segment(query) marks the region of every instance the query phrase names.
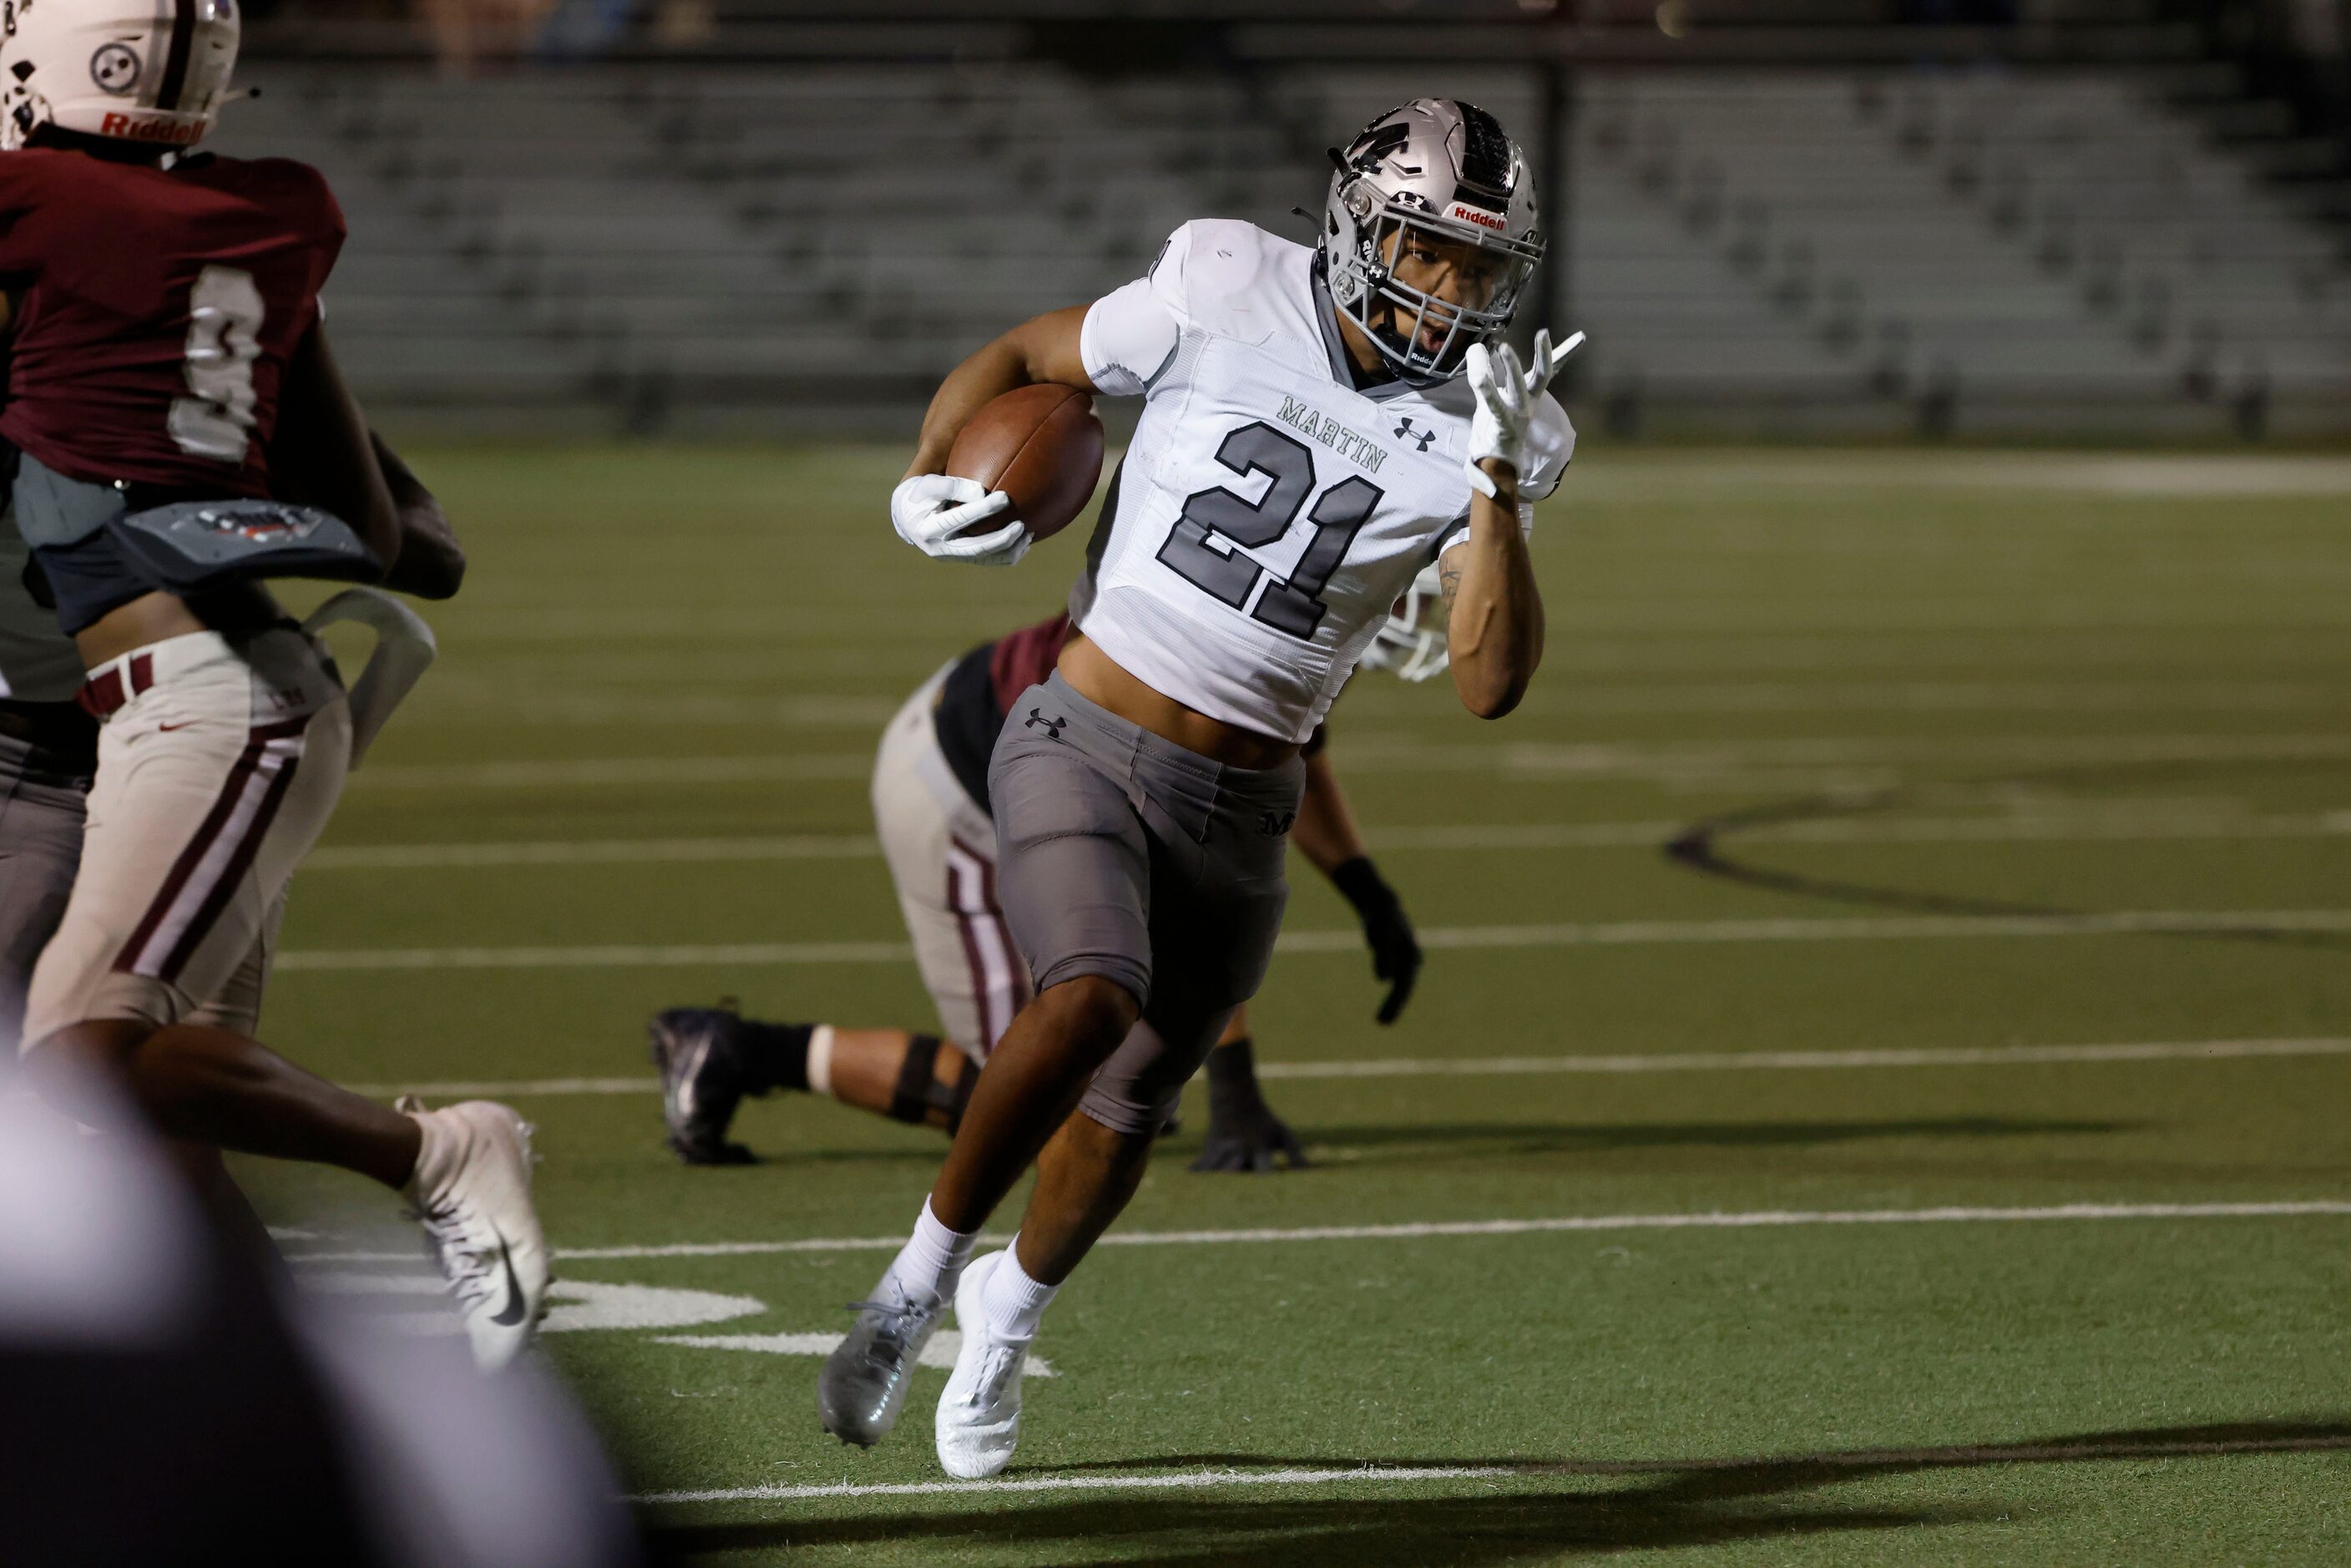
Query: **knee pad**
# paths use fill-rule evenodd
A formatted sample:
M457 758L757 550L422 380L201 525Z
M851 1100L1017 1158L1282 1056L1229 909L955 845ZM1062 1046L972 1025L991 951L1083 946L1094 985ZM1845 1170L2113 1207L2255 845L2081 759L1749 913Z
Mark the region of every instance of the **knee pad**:
M912 1036L893 1091L889 1114L893 1119L914 1124L924 1124L933 1112L943 1115L949 1133L956 1131L978 1075L978 1066L967 1059L958 1059L958 1076L952 1085L939 1082L936 1067L942 1042L939 1037L919 1034Z

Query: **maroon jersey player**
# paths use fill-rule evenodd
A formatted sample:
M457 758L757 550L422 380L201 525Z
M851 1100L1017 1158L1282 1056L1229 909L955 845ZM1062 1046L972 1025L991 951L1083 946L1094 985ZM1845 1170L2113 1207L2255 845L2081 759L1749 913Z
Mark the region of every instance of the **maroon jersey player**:
M234 65L239 26L232 0L184 0L129 20L112 0L14 0L0 49L0 256L16 333L3 434L19 448L15 518L89 674L79 700L102 721L79 866L61 922L35 965L24 1024L26 1063L44 1088L109 1080L169 1139L224 1219L251 1225L217 1158L219 1149L336 1164L405 1192L421 1215L484 1362L509 1360L528 1339L545 1299L547 1252L528 1196L528 1130L507 1108L475 1102L434 1112L381 1107L293 1068L238 1030L256 1011L288 879L331 813L352 755L352 706L322 648L257 585L319 536L332 540L344 564L391 566L394 584L411 550L387 476L327 348L318 298L344 238L340 215L320 176L299 164L184 155L212 125ZM156 519L191 524L196 548L158 559ZM323 506L350 525L275 505L272 499ZM420 539L417 559L446 554Z
M207 496L269 496L269 459L289 364L319 320L319 296L345 239L344 219L325 181L315 170L293 161L184 157L171 168L35 145L0 161L0 276L24 293L13 332L13 399L0 417L0 434L54 471L79 479L131 482Z
M934 674L908 700L884 732L872 781L875 824L941 1032L762 1022L725 1009L672 1008L649 1022L653 1060L662 1071L670 1145L687 1164L738 1164L751 1155L726 1134L741 1096L801 1089L904 1121L955 1131L985 1059L1031 992L1029 972L1015 948L996 894L998 847L987 779L989 753L1016 697L1049 674L1071 632L1069 617L1060 614L971 650ZM1317 731L1292 841L1357 909L1377 975L1392 988L1377 1016L1385 1024L1400 1014L1422 956L1399 901L1371 862ZM1265 1102L1258 1085L1247 1009L1238 1009L1207 1062L1209 1120L1198 1170L1264 1171L1280 1157L1304 1164L1299 1141Z

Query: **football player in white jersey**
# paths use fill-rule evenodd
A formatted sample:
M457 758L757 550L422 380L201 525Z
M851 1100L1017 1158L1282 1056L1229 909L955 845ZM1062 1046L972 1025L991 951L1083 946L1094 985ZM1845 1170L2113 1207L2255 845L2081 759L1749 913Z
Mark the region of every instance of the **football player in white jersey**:
M1421 99L1378 118L1335 161L1319 244L1309 249L1237 221L1193 221L1173 235L1148 274L1099 300L1019 326L964 361L934 396L910 473L893 497L893 523L908 541L941 559L1009 565L1028 545L1005 497L939 473L957 431L991 398L1047 381L1145 402L1071 601L1076 630L1051 676L1014 701L990 764L1001 904L1036 989L988 1059L916 1228L820 1375L820 1417L844 1441L871 1445L893 1426L910 1369L952 1300L963 1344L934 1422L940 1463L958 1478L996 1474L1018 1444L1021 1369L1047 1302L1134 1192L1160 1118L1267 968L1285 896L1282 846L1301 799L1300 751L1397 600L1432 562L1441 570L1453 684L1473 714L1499 719L1520 701L1543 652L1543 615L1527 544L1533 502L1553 490L1573 451L1573 430L1546 387L1566 350L1539 333L1529 365L1500 340L1543 246L1526 159L1490 114L1458 100ZM980 1227L1033 1161L1040 1178L1011 1249L973 1260Z

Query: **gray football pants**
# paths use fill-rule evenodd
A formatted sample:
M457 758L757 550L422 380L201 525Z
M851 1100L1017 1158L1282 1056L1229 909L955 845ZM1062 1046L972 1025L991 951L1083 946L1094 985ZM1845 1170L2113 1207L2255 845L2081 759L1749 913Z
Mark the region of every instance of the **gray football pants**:
M36 750L22 739L0 734L0 1072L14 1065L21 1036L26 994L36 960L61 919L73 887L82 843L87 784L27 772Z
M1227 767L1179 747L1101 708L1071 689L1057 673L1014 702L991 758L989 779L998 848L998 888L1006 920L1040 992L1080 976L1101 976L1128 989L1143 1005L1141 1022L1096 1075L1080 1107L1090 1118L1119 1133L1151 1134L1167 1118L1238 1006L1255 993L1267 973L1286 901L1285 846L1303 791L1303 761L1259 771Z

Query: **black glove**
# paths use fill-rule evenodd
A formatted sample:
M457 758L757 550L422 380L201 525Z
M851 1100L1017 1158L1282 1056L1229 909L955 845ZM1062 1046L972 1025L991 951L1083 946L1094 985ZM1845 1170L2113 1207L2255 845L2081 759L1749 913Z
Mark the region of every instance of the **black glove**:
M1265 1103L1256 1079L1251 1042L1245 1040L1212 1050L1206 1067L1209 1093L1209 1123L1203 1152L1189 1168L1196 1172L1269 1172L1274 1169L1276 1154L1284 1155L1291 1169L1308 1165L1301 1142Z
M1374 976L1392 987L1375 1015L1380 1025L1391 1025L1400 1015L1412 993L1424 956L1396 894L1381 877L1369 857L1357 856L1332 869L1329 879L1355 909L1373 955Z

